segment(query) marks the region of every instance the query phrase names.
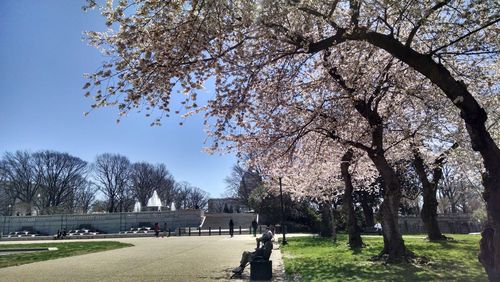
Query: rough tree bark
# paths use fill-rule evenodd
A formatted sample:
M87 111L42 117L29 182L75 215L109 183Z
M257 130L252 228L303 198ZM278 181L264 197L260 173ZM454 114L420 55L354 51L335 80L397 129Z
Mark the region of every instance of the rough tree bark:
M351 176L349 172L349 167L353 157L353 152L350 148L343 156L341 160L341 173L345 186L343 198L343 204L342 204L344 213L347 215L347 225L349 241L348 243L351 248L359 248L363 246L363 243L361 238L360 229L357 223L356 218L354 207L352 199L353 192L353 188Z
M369 204L368 197L369 197L368 192L362 191L360 194L360 200L365 220L365 225L368 227L374 227L375 222L374 219L373 207Z
M384 156L371 152L369 155L382 177L384 184L384 196L382 204L380 206L380 210L382 217L382 229L384 241L384 248L380 254L381 255L388 255L387 262L395 262L406 261L414 256L406 247L398 226L398 214L401 195L401 186L394 170L388 163Z
M321 204L321 215L322 223L320 232L320 236L325 237L332 237L333 240L336 241L336 235L334 221L331 206L329 202Z
M382 222L384 242L384 248L380 255L388 255L387 262L394 262L405 261L414 256L412 252L407 249L399 229L398 222L398 214L401 195L401 185L395 171L389 164L385 156L383 146L383 120L377 111L377 107L373 107L370 103L363 100L357 100L354 105L356 109L367 121L373 129L371 135L372 143L371 147L367 150L368 155L373 162L376 168L382 177L384 184L384 198L380 208L382 216Z
M371 103L363 100L357 100L354 104L355 108L366 120L372 129L371 138L371 147L365 149L369 157L373 162L377 170L380 174L384 183L384 198L380 207L380 211L382 216L382 222L384 242L384 248L379 256L388 255L387 262L393 262L406 261L415 255L406 248L402 235L399 230L398 221L398 214L401 195L401 185L395 171L389 164L384 154L383 141L383 120L377 111L377 107L372 107Z
M394 262L407 261L415 255L406 248L402 235L399 230L398 221L398 214L401 195L401 185L394 170L389 164L386 158L383 144L384 130L383 120L378 111L378 103L375 98L384 94L382 85L386 83L388 79L386 75L391 66L392 62L389 62L380 78L371 97L367 100L353 100L353 104L356 111L369 123L371 130L371 145L368 147L361 143L353 141L348 142L344 142L366 152L380 174L384 183L384 199L380 207L380 211L383 218L382 222L384 241L384 248L379 256L388 255L387 262ZM356 90L347 86L344 79L336 72L336 68L329 68L329 75L349 94L354 94ZM332 134L332 139L339 138Z
M423 204L421 213L421 217L425 227L429 240L432 241L446 240L447 238L441 233L437 219L437 208L438 204L436 195L438 183L442 176L442 170L441 166L444 160L439 158L436 161L436 166L433 170L432 182L428 180L423 159L422 159L418 150L414 149L413 154L414 158L413 163L423 189Z

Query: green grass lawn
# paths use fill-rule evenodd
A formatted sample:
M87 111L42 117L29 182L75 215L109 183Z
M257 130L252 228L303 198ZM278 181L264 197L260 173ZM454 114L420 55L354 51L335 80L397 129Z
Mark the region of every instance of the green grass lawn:
M487 281L487 277L482 266L478 261L477 256L479 252L480 235L446 235L455 239L446 242L432 243L425 240L424 235L404 236L406 246L418 256L424 256L430 259L428 263L419 265L406 263L391 265L386 265L380 261L374 262L369 260L383 249L383 241L381 236L363 236L363 242L367 245L358 251L353 251L348 248L346 235L340 234L335 244L330 240L317 237L301 237L289 238L289 244L282 247L286 274L290 281Z
M94 242L78 242L56 243L25 244L1 244L0 249L15 248L27 248L50 247L56 247L59 249L55 251L46 251L27 253L0 255L0 268L11 266L20 265L35 262L48 260L65 257L80 255L97 252L132 246L134 245L131 244L109 241L98 241Z

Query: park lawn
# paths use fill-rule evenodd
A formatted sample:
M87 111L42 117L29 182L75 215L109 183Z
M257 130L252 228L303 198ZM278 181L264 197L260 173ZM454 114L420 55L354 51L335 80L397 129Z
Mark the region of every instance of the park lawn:
M28 248L51 247L57 247L59 250L51 251L46 251L14 254L0 255L0 268L25 264L42 261L66 257L98 252L133 246L132 244L110 241L96 241L94 242L77 242L55 243L16 244L0 244L0 249L15 248Z
M362 236L365 247L357 251L350 250L347 245L347 235L339 234L337 242L333 244L331 240L317 237L301 237L289 238L289 244L282 247L285 269L289 281L487 281L487 277L482 266L478 261L477 256L479 252L480 235L446 235L455 239L446 242L432 243L425 240L425 235L412 235L404 236L406 246L418 256L426 256L430 261L425 264L412 264L404 263L393 265L387 265L379 261L375 262L369 260L383 249L383 240L381 236Z

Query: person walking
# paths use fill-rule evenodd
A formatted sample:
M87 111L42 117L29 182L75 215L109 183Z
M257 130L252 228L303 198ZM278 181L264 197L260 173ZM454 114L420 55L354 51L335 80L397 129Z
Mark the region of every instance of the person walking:
M257 227L258 225L256 219L254 218L251 224L252 226L253 232L253 236L256 237Z
M234 234L234 223L232 217L229 222L229 233L232 238Z
M154 229L156 238L159 238L160 228L159 223L155 223L154 225Z

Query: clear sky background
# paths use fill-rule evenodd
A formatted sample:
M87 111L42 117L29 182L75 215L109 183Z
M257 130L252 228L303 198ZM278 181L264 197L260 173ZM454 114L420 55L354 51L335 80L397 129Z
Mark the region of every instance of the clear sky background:
M103 60L101 54L83 40L83 32L87 30L101 31L105 30L104 20L96 10L85 13L81 9L85 0L0 0L0 154L21 150L35 151L48 149L65 152L91 162L101 153L118 153L128 157L132 162L145 161L152 163L164 163L177 181L186 181L210 193L210 197L219 197L225 190L224 178L230 174L232 165L237 161L233 155L209 155L202 151L206 137L201 116L188 118L181 127L175 120L164 119L161 127L150 127L151 120L140 114L132 113L116 124L117 111L109 107L92 111L86 118L83 113L90 110L92 99L84 97L82 87L85 82L82 74L94 72Z

